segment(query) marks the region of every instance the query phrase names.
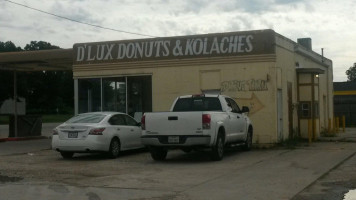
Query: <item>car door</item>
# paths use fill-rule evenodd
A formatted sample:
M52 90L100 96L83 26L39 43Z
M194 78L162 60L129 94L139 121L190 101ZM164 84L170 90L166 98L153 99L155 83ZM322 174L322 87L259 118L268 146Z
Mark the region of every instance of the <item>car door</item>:
M111 117L108 122L110 123L112 127L115 132L115 135L118 135L120 140L121 149L124 150L129 149L131 148L133 144L132 143L133 138L131 132L130 127L127 126L124 114L116 114Z
M229 112L230 123L230 127L232 131L231 135L230 136L231 141L236 141L243 140L245 133L244 135L246 125L246 121L242 114L240 113L240 109L236 102L232 99L230 98L226 98L226 102L227 101L229 106L233 109L231 110L233 111Z
M131 141L129 142L132 144L131 148L139 148L144 146L141 143L141 131L142 133L141 125L134 119L128 115L124 115L125 121L126 121L126 125L129 131Z

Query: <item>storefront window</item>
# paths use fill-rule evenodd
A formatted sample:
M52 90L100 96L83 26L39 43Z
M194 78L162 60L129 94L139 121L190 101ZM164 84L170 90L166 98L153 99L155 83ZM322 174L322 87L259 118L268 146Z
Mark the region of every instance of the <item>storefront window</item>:
M92 112L97 111L114 111L127 113L139 121L144 112L152 112L152 80L151 76L133 76L131 77L116 77L106 78L84 79L78 79L78 113Z
M126 81L124 77L120 77L116 78L103 78L103 87L102 85L103 91L103 111L114 111L126 113Z
M78 82L78 111L79 113L90 112L101 111L101 81L98 77L94 79L80 79Z
M140 120L141 117L144 112L148 112L152 111L152 89L151 76L141 76L139 77L127 77L128 89L128 114L135 118L136 120Z

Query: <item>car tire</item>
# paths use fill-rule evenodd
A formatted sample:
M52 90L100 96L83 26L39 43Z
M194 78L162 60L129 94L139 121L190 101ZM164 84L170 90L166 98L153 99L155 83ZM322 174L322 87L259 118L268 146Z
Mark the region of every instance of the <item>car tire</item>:
M219 161L223 159L224 149L224 142L223 133L219 132L215 145L212 148L211 155L211 159L215 161Z
M65 159L71 159L73 157L74 153L72 152L60 152L61 156Z
M167 155L167 151L168 153L167 149L166 149L159 147L151 147L149 148L151 156L154 160L159 161L165 160L165 159Z
M247 137L245 141L243 146L242 147L243 150L246 151L250 151L252 147L252 133L251 129L249 129L247 135Z
M120 152L120 142L117 138L113 138L110 143L110 145L109 150L107 154L108 154L108 157L113 159L118 157Z

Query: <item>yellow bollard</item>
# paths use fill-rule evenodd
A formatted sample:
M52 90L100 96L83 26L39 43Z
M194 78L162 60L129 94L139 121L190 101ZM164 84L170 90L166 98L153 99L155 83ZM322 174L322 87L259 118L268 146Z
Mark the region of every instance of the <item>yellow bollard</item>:
M308 140L310 144L312 141L312 121L310 118L308 121Z
M339 117L337 117L335 118L336 124L336 133L339 133Z
M342 125L343 131L345 134L345 116L343 114L342 119Z
M331 119L328 119L328 134L331 134L332 130L331 123Z

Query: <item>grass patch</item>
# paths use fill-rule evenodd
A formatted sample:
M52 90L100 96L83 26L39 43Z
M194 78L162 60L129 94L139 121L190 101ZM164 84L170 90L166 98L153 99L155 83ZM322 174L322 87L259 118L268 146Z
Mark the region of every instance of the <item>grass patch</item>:
M70 118L74 116L71 114L54 114L52 115L41 115L42 117L42 123L59 123L67 121ZM4 125L9 124L9 116L7 116L3 115L5 116L0 116L0 125Z
M9 122L9 117L7 116L0 116L0 124L8 124Z
M59 114L55 114L53 115L42 115L42 122L45 123L49 123L64 122L71 118L72 117L74 116L70 114L61 114L63 115Z

